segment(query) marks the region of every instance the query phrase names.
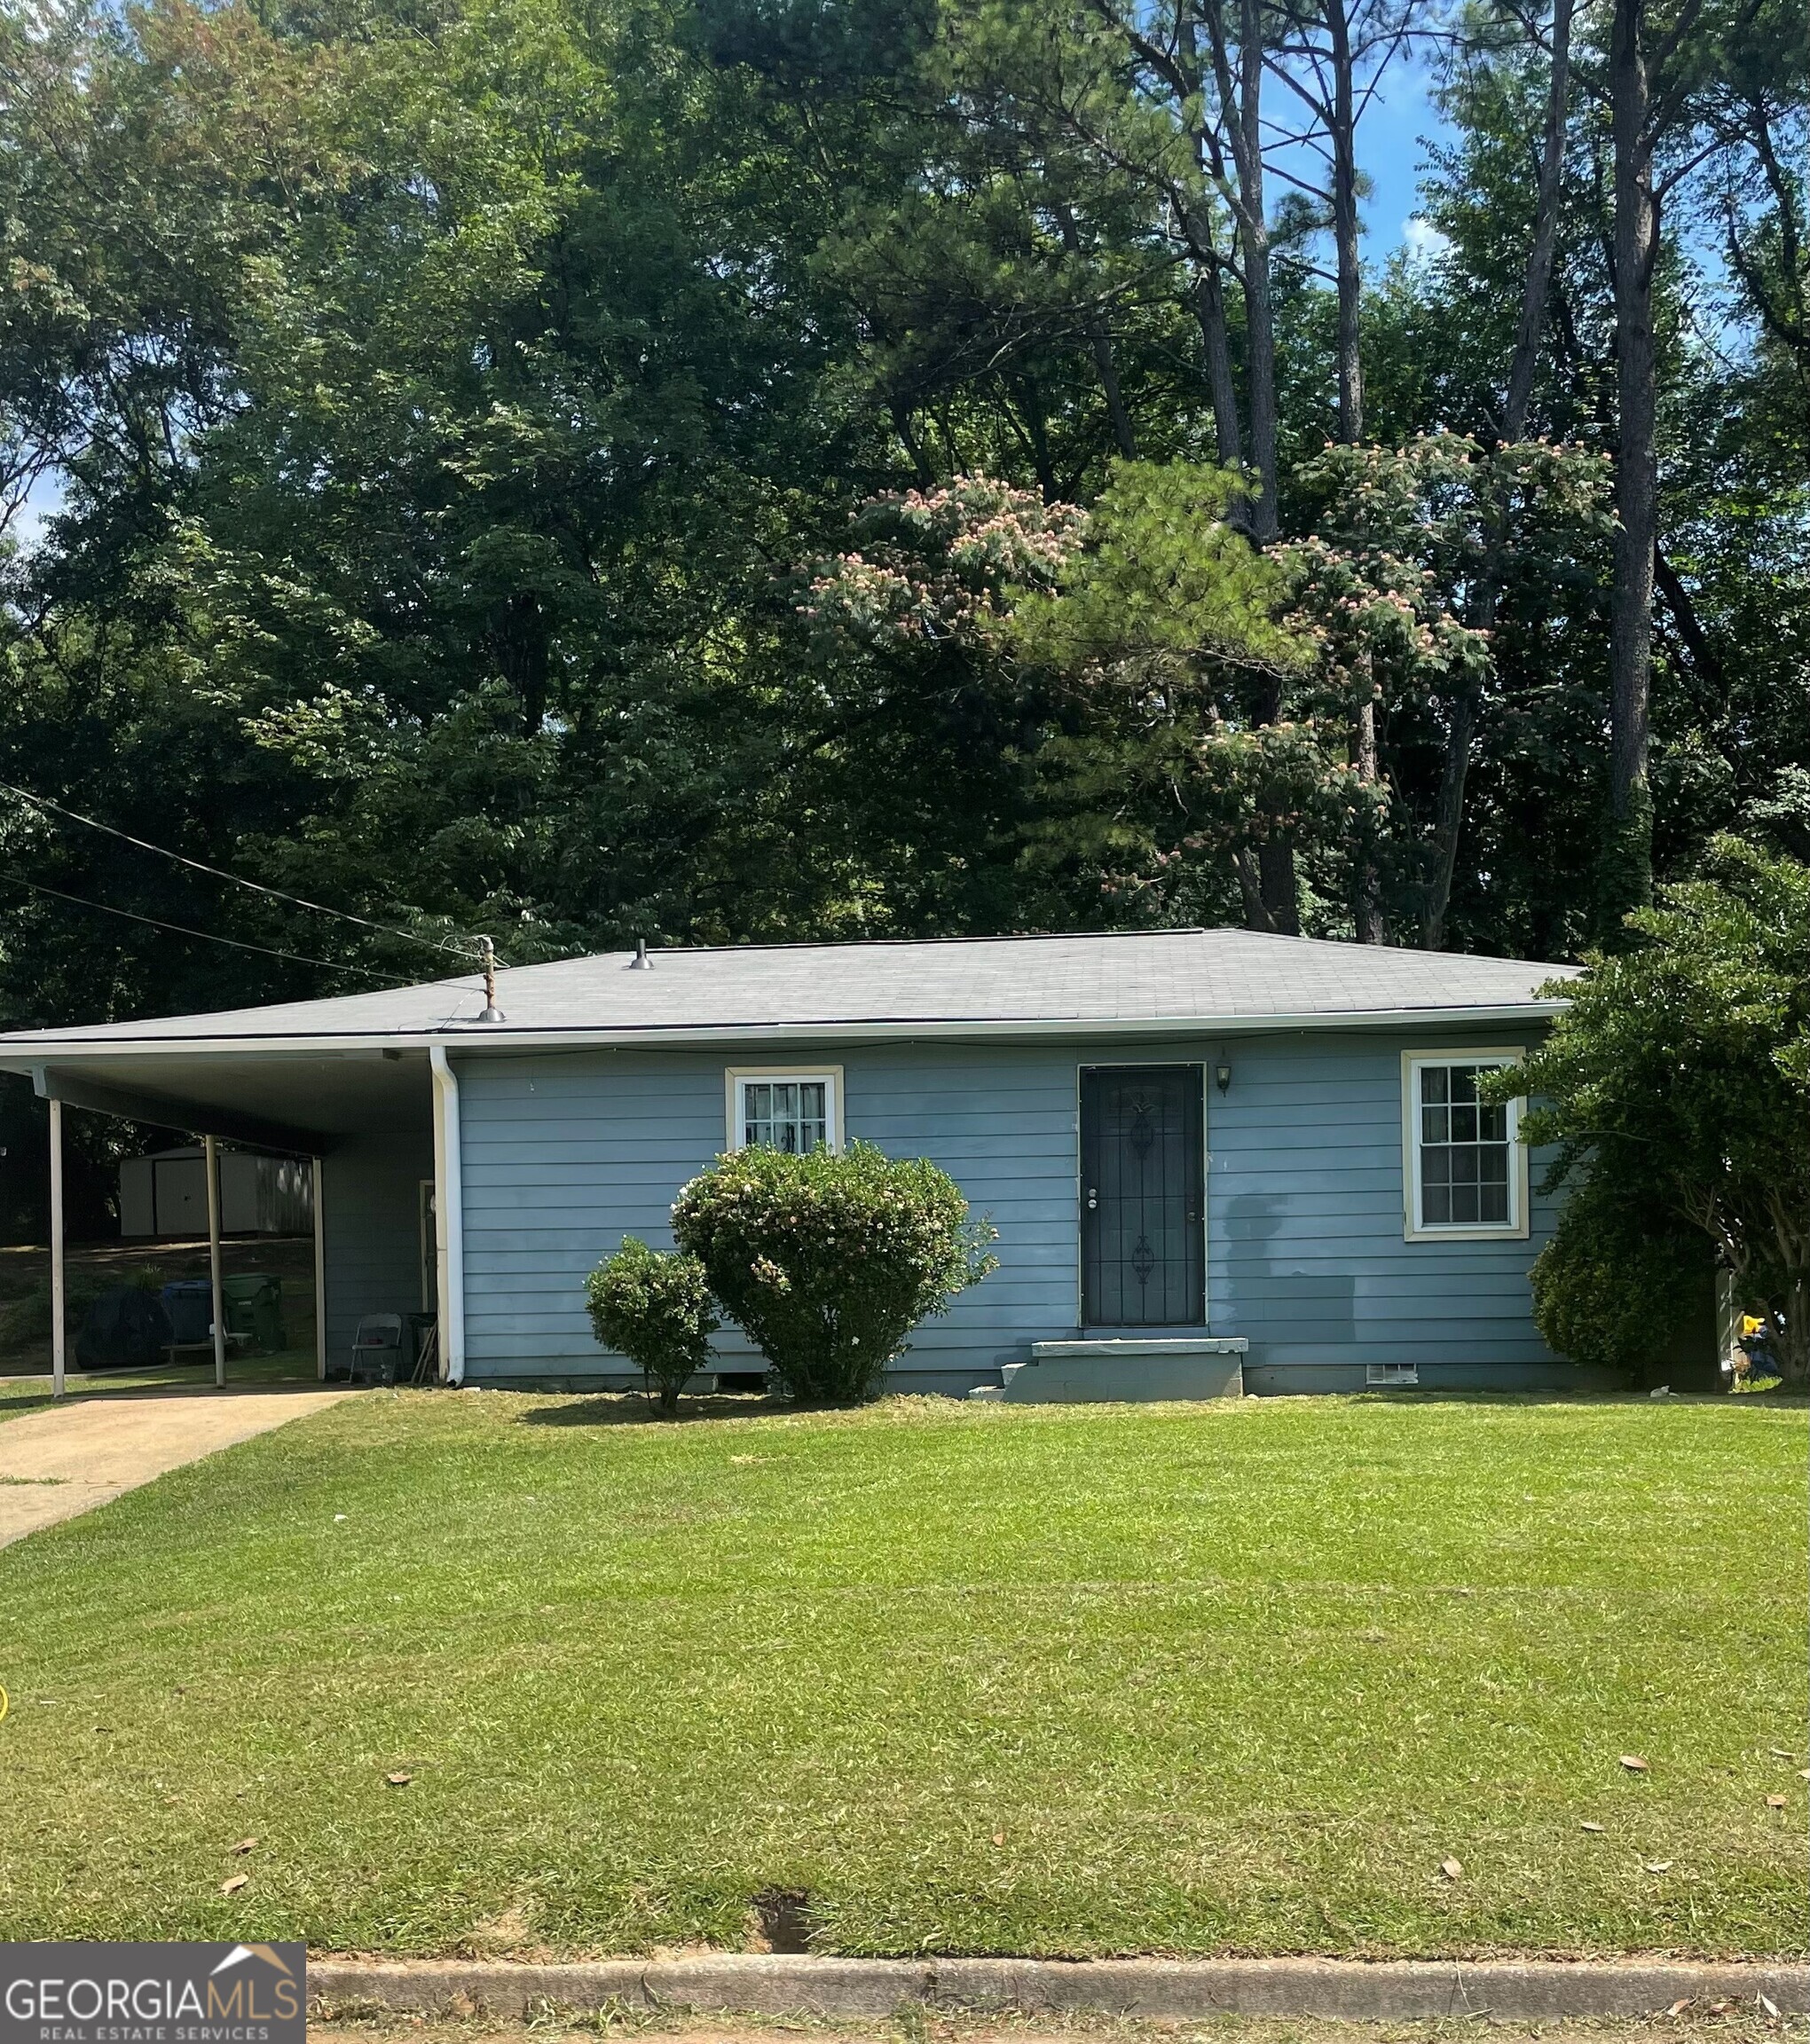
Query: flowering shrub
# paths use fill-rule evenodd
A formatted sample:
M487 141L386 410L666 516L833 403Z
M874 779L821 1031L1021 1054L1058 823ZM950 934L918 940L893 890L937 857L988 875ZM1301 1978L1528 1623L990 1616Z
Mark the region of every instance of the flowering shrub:
M725 1157L683 1188L672 1211L675 1238L707 1274L711 1290L767 1356L785 1394L803 1403L846 1403L876 1395L887 1364L904 1348L913 1326L997 1267L985 1246L996 1237L990 1223L971 1220L965 1199L952 1178L926 1160L891 1160L873 1146L856 1144L839 1155L822 1149L799 1156L757 1145Z
M679 1394L690 1377L709 1365L708 1336L720 1326L704 1266L691 1254L657 1252L637 1238L627 1237L618 1252L594 1270L586 1283L587 1309L597 1340L634 1362L657 1392L659 1410L669 1416L676 1411Z
M1088 528L1087 514L1070 503L1046 504L1041 496L983 476L963 476L940 491L885 493L869 499L854 519L854 546L813 565L810 600L800 610L813 623L838 625L861 641L940 641L970 633L1008 606L1012 591L1051 588L1077 550Z

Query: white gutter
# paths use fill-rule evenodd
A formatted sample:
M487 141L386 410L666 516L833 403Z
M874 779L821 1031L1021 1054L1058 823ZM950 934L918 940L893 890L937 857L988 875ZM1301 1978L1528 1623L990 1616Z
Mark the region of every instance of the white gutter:
M469 1022L435 1029L292 1037L241 1034L130 1039L0 1039L0 1070L30 1073L34 1065L60 1057L142 1057L150 1054L221 1055L234 1052L311 1056L357 1056L359 1045L440 1052L451 1042L462 1050L685 1048L789 1042L821 1044L899 1041L967 1041L1236 1035L1286 1031L1353 1030L1543 1022L1564 1011L1570 1003L1561 999L1472 1008L1442 1005L1374 1010L1114 1018L883 1019L871 1021L740 1023L700 1026L680 1024L620 1027L515 1028Z
M459 1084L443 1046L431 1047L430 1062L434 1096L434 1124L437 1298L441 1380L457 1386L463 1382L465 1368L464 1282L462 1223L462 1179Z

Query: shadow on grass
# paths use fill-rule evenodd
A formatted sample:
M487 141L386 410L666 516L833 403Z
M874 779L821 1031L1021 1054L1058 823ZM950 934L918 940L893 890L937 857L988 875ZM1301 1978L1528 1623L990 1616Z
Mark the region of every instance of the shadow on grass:
M47 1380L40 1387L35 1380L10 1380L0 1379L0 1422L54 1403L53 1394Z
M1665 1404L1733 1408L1758 1405L1800 1407L1810 1402L1810 1386L1790 1388L1773 1383L1756 1390L1740 1392L1679 1390L1616 1389L1546 1388L1532 1389L1370 1389L1332 1394L1320 1393L1255 1394L1264 1401L1283 1396L1294 1403L1333 1395L1352 1404L1413 1406L1449 1405L1523 1408L1551 1407L1648 1409Z
M669 1426L782 1414L848 1418L898 1403L885 1398L863 1405L816 1407L760 1394L686 1395L675 1415L662 1416L651 1396L635 1390L561 1395L559 1403L534 1404L519 1414L519 1424L556 1428L624 1426ZM1259 1404L1332 1402L1396 1406L1553 1407L1649 1409L1661 1403L1734 1408L1754 1405L1803 1407L1810 1399L1810 1390L1772 1388L1737 1395L1672 1393L1661 1401L1644 1392L1556 1389L1484 1391L1412 1390L1363 1391L1337 1394L1255 1395L1237 1403ZM1194 1403L1204 1414L1224 1409L1224 1400L1087 1403L1100 1412L1174 1411ZM943 1397L934 1402L955 1411L973 1411L963 1400ZM1051 1407L1031 1404L1020 1410L1050 1411ZM490 1392L505 1388L488 1384Z
M697 1421L753 1417L798 1410L785 1402L760 1394L712 1394L684 1396L675 1415L663 1417L652 1397L638 1392L609 1392L572 1397L569 1403L534 1406L520 1415L520 1424L559 1427L642 1425L674 1426Z
M67 1373L66 1404L114 1395L215 1395L211 1358L191 1364L86 1372L72 1367ZM303 1391L321 1388L311 1354L290 1351L272 1356L239 1357L229 1363L225 1393ZM0 1372L0 1421L56 1403L48 1372Z

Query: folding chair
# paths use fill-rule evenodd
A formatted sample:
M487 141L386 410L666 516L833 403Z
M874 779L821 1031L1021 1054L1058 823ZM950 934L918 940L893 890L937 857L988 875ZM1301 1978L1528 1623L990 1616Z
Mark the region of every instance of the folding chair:
M392 1384L397 1380L403 1351L403 1317L394 1312L363 1316L358 1321L352 1346L348 1381L356 1382L368 1374L374 1380Z

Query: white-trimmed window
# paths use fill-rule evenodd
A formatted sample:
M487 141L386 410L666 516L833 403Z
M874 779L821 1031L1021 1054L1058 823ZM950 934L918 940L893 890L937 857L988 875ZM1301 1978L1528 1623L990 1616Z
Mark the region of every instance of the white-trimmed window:
M1521 1050L1485 1050L1405 1053L1403 1057L1404 1162L1407 1239L1521 1238L1528 1233L1528 1163L1526 1149L1518 1139L1522 1102L1490 1103L1479 1098L1479 1081L1487 1074L1522 1061Z
M727 1073L728 1146L735 1151L758 1143L789 1153L802 1154L822 1146L836 1151L842 1147L841 1112L842 1073L839 1066L730 1069Z

